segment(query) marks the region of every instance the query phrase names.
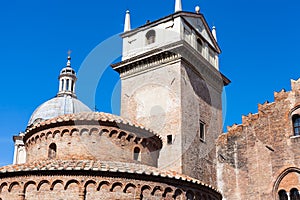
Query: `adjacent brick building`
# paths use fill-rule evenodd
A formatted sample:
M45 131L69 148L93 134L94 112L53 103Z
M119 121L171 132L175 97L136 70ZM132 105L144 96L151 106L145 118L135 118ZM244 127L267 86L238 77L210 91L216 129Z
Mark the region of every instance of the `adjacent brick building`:
M300 139L299 135L300 105L300 79L296 81L292 80L291 85L292 90L288 92L283 90L274 94L275 101L271 103L267 102L258 105L258 113L242 117L242 124L228 127L228 132L220 136L217 143L218 171L218 187L222 192L224 199L231 200L250 199L266 199L283 200L287 199L296 200L300 199L299 191L300 187L300 168L300 150L299 145Z

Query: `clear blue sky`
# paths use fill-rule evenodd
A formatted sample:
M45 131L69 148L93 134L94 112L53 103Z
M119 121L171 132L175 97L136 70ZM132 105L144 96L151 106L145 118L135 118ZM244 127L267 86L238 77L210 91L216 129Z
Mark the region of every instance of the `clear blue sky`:
M110 1L88 0L84 1L74 0L56 0L32 1L10 0L12 1L0 1L0 54L1 64L0 82L1 88L0 111L0 165L12 163L13 151L12 136L24 131L31 114L37 106L56 95L58 85L57 77L61 68L65 66L67 49L72 49L72 65L77 71L86 57L99 43L111 36L123 31L124 16L126 9L130 9L132 28L142 25L148 20L154 20L172 13L174 9L174 0L140 0ZM290 79L296 79L300 77L300 62L299 58L300 34L299 20L300 16L300 0L227 0L182 0L184 11L194 11L194 6L199 5L210 26L217 26L218 41L222 51L220 58L220 70L233 81L226 89L226 117L225 126L240 123L242 114L257 113L257 103L262 103L267 100L273 102L273 92L284 88L290 91ZM96 97L96 103L99 110L109 112L111 91L118 78L116 74L110 71L106 71L105 75L101 80Z

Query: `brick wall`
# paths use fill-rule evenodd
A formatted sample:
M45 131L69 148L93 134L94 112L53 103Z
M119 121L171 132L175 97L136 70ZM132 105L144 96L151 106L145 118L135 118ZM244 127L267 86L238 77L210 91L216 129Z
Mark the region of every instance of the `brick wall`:
M82 175L73 175L60 173L61 175L45 172L35 175L30 175L23 171L24 175L18 175L10 178L8 177L0 179L0 199L5 200L38 200L42 199L53 200L80 200L117 199L121 200L136 199L150 200L155 199L173 200L178 199L187 199L220 200L222 196L218 193L205 186L197 186L194 184L178 180L159 180L155 177L148 177L147 180L143 180L143 175L139 175L140 179L135 179L134 176L121 178L125 175L121 173L117 173L114 175Z
M300 141L298 137L293 137L293 131L292 114L299 111L297 107L300 101L299 94L299 90L300 80L292 82L292 91L289 92L283 91L273 93L275 101L271 103L267 102L258 105L258 113L242 117L242 124L228 127L228 132L220 136L217 143L218 173L218 185L223 194L225 200L246 199L278 199L278 191L284 188L288 191L294 187L300 189L299 179L295 177L299 177L300 155L300 148L299 150Z
M142 137L142 130L134 132L134 133L109 124L106 125L94 124L90 122L80 123L79 124L73 125L63 125L63 124L53 127L45 125L41 130L27 133L27 138L25 142L27 157L27 162L39 160L55 159L62 160L93 160L114 161L135 162L145 164L152 166L157 166L157 162L161 146L161 142L159 138L150 133L147 134ZM53 158L48 157L50 144L56 144L56 156ZM134 150L137 146L140 150L140 154L137 160L134 159Z

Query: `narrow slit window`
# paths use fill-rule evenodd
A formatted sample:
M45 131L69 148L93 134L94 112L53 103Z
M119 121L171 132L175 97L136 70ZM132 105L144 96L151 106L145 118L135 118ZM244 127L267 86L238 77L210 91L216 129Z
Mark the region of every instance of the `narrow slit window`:
M205 123L201 121L200 120L199 127L199 134L200 140L204 142L205 140Z
M135 147L134 150L134 156L133 154L134 160L139 161L140 161L140 148L139 147Z
M170 145L173 143L173 139L172 135L167 135L167 144Z

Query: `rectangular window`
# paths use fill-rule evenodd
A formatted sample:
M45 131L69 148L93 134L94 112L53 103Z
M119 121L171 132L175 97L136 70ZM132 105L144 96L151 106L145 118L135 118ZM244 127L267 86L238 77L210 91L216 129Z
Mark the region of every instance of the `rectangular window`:
M169 145L173 143L173 140L172 135L167 135L167 144Z
M199 129L199 135L200 141L204 142L205 140L205 123L201 121L200 120Z

